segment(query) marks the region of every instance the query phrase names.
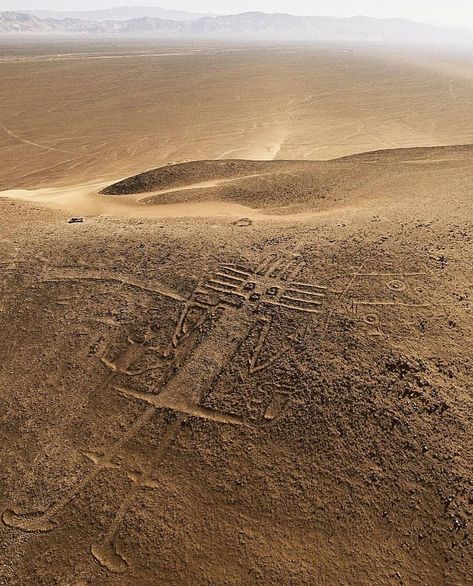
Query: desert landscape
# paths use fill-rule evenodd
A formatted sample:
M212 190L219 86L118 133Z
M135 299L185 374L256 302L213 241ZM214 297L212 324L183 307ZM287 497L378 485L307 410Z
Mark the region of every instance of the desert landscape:
M16 586L109 586L398 585L465 586L473 583L473 397L471 388L473 324L473 53L470 49L350 44L260 43L89 37L76 37L0 36L0 287L1 365L0 386L0 584Z

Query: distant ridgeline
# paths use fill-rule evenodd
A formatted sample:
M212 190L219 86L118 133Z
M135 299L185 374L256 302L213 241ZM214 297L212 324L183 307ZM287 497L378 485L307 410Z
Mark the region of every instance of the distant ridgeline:
M467 30L439 27L403 19L382 19L360 16L349 18L339 18L316 16L299 16L253 12L223 16L211 16L152 8L117 8L99 11L82 12L0 12L0 33L126 34L131 35L145 34L167 38L271 39L325 42L359 42L460 43L471 43L471 32Z

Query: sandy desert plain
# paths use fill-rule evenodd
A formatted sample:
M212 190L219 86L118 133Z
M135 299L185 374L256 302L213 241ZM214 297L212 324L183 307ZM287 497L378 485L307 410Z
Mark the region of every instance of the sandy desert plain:
M322 586L350 585L463 586L473 583L473 424L472 419L473 263L473 54L459 49L197 44L131 40L4 37L0 42L0 347L0 585Z

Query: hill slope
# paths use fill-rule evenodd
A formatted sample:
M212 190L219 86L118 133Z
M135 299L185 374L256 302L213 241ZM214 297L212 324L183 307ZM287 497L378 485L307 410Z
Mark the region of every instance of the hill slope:
M428 584L440 586L470 583L473 575L472 552L473 397L471 393L473 321L472 225L473 147L449 147L377 152L326 162L197 162L163 168L126 180L90 197L111 206L96 216L91 205L83 223L69 224L67 208L82 205L67 193L49 209L32 192L6 193L0 199L2 268L0 326L2 330L1 403L0 572L11 585L66 583L220 586L287 584L372 585ZM210 199L242 206L206 214L204 203ZM199 216L188 219L188 199L202 206ZM136 199L152 196L155 205L144 205Z
M78 19L92 21L123 20L129 20L137 18L158 18L168 20L185 21L197 19L206 16L205 14L178 10L166 9L160 7L146 6L120 6L118 7L96 10L68 11L38 10L29 10L24 12L39 18L68 19Z

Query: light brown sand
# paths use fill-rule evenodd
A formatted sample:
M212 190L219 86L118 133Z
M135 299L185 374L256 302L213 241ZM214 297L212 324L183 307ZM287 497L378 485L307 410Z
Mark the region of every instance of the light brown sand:
M222 158L273 159L327 159L374 149L468 143L473 140L471 109L473 56L459 53L440 54L409 50L354 49L348 52L331 48L233 47L187 45L181 47L132 42L120 46L95 39L88 52L77 41L19 46L2 45L4 57L0 62L2 115L0 120L1 188L33 187L109 181L170 162Z
M2 117L0 227L0 584L11 586L270 586L466 585L472 582L473 395L471 390L473 322L473 146L386 150L324 161L302 159L330 158L376 148L468 142L471 137L469 58L458 55L275 48L164 46L96 41L87 49L64 40L54 45L6 47L0 64ZM212 161L223 156L253 157L267 161ZM203 161L156 169L159 165L182 159ZM83 223L68 224L70 216L83 216ZM157 169L127 180L129 173Z

